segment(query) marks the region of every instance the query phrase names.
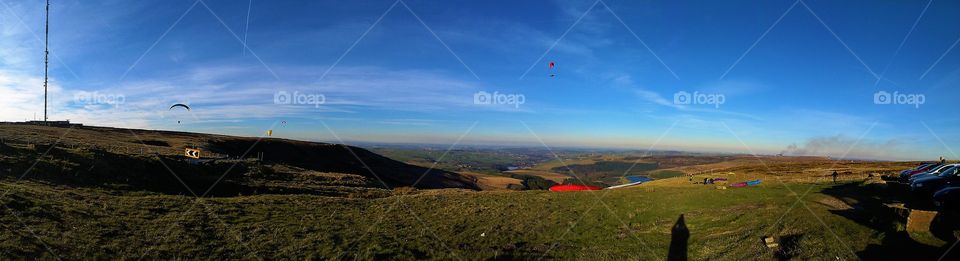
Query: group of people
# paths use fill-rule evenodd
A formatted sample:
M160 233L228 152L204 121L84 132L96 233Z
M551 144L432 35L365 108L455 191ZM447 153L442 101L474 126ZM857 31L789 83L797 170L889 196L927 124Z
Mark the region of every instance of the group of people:
M714 184L719 181L725 181L728 179L724 178L704 178L703 183L701 183L705 185L710 184Z
M727 179L722 178L713 179L715 178L709 178L705 177L702 182L703 183L695 182L693 183L696 184L704 184L702 185L710 184L714 184L716 181L725 180ZM688 181L693 182L693 179L694 175L692 174L688 174Z

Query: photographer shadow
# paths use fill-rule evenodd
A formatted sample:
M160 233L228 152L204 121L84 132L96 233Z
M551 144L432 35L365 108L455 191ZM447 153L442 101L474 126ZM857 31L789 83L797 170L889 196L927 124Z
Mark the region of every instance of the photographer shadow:
M690 233L685 223L685 219L683 214L681 214L674 225L671 230L671 241L667 261L683 261L687 260L688 244Z

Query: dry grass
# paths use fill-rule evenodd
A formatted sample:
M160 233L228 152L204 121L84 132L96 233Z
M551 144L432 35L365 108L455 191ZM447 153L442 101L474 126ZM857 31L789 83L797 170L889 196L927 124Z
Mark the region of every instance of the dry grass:
M475 177L482 190L488 191L509 190L510 185L518 187L516 188L522 187L522 180L517 179L508 177L499 176L495 176L486 174L469 172L461 172L460 174L468 175Z
M513 171L508 171L507 173L523 175L528 175L541 177L548 180L558 183L562 184L564 180L572 178L572 177L565 175L549 171L535 170L515 170Z

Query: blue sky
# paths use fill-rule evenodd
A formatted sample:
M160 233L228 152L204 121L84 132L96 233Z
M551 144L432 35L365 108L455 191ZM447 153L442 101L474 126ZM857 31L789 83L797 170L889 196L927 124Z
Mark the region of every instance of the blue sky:
M624 1L620 0L552 1L284 1L242 0L98 1L56 0L51 12L51 120L69 119L92 125L209 132L257 137L272 127L276 137L328 141L484 144L570 146L818 155L892 159L958 158L952 148L960 148L960 126L954 106L960 82L960 50L953 50L960 38L960 3L949 1ZM42 115L42 1L0 0L0 120L19 121ZM479 92L523 96L523 104L477 104L473 97ZM277 104L275 96L295 93L304 97L322 97L324 104ZM875 104L874 97L881 91L906 99L923 97L923 104ZM675 102L679 92L724 99L720 105ZM173 103L187 103L194 109L188 113L166 109Z

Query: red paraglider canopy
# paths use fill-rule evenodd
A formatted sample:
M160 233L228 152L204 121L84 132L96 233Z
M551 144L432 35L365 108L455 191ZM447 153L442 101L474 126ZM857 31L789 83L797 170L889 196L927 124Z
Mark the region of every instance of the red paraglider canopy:
M549 188L550 191L575 191L596 190L601 190L601 188L596 186L582 185L556 185Z
M555 67L555 63L554 61L550 61L549 64L549 68L552 69Z

